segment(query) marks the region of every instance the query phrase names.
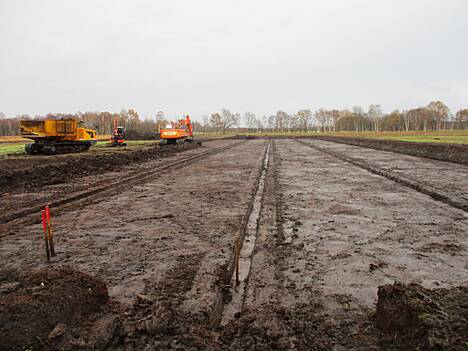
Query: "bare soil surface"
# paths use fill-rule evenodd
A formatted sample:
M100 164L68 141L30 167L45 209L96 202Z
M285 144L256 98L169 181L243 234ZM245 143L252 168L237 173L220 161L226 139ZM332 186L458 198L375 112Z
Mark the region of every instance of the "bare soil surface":
M88 327L98 320L100 315L109 309L109 298L106 285L97 279L68 268L46 269L29 272L23 272L8 270L2 270L0 276L0 350L33 350L65 347L67 349L87 345L83 337L90 331Z
M51 266L66 265L100 278L108 284L109 296L126 310L128 324L122 324L121 345L132 345L137 349L143 348L160 328L149 325L154 316L156 324L166 322L157 320L161 315L152 310L162 308L177 310L190 321L194 318L215 326L222 314L224 281L229 273L228 265L232 265L232 251L235 240L238 236L261 169L264 155L265 140L257 140L244 143L191 165L122 192L107 200L90 204L82 209L69 211L53 218L57 259ZM40 224L25 226L11 224L8 229L9 235L1 239L0 255L3 268L26 271L36 267L47 267L43 246ZM162 300L171 306L161 307L157 303ZM142 329L142 325L148 320L148 329Z
M374 318L376 323L383 332L381 343L382 350L392 350L396 349L407 350L426 350L430 351L441 350L466 350L468 337L468 303L467 299L468 287L462 287L447 289L428 290L417 284L410 284L406 286L402 284L397 283L393 285L383 286L379 288L376 314Z
M411 142L391 140L384 140L365 138L339 137L337 136L318 136L314 138L335 142L363 147L395 152L403 154L407 154L420 157L430 158L438 160L447 161L468 165L468 145L458 144L433 143L421 142Z
M369 350L380 349L380 332L372 318L377 300L378 286L398 281L409 283L413 282L430 289L466 285L468 280L465 251L467 247L468 217L464 212L434 201L429 197L404 187L383 177L371 174L364 170L292 141L275 141L278 197L266 197L260 224L244 308L240 321L232 325L231 334L227 336L232 349L256 349ZM406 350L404 341L396 350Z
M0 236L0 301L1 313L0 344L23 350L33 344L37 349L160 350L417 350L461 350L465 349L468 290L468 214L429 196L293 140L258 139L241 142L233 140L216 141L212 149L231 146L185 166L165 172L126 189L118 189L112 196L96 197L52 213L57 255L50 264L46 263L41 224L6 223ZM377 151L376 161L380 166L398 164L408 176L429 182L449 193L459 194L459 185L439 182L433 176L437 163L416 157L412 171L405 156L401 162ZM36 294L57 280L57 294L67 301L63 319L51 312L50 321L44 322L41 314L31 315L22 312L37 309ZM240 241L246 250L241 251L241 285L235 283L236 243ZM144 175L157 166L156 160L128 167L128 172ZM109 181L119 173L109 172L90 179L89 183ZM22 295L26 301L20 309L3 301ZM28 334L15 334L15 321L23 321ZM103 293L84 297L80 295L86 288ZM34 280L31 271L39 271L42 278ZM86 301L86 308L75 309L79 301ZM201 152L201 148L172 156ZM64 282L75 288L69 294ZM358 158L352 150L340 150ZM55 197L63 196L64 192L55 192ZM429 181L422 176L427 171Z
M158 147L149 148L155 154L145 162L133 162L122 163L122 155L129 154L137 154L138 147L129 152L122 148L113 148L106 155L114 159L120 160L116 163L100 163L99 158L85 154L74 154L51 156L42 156L27 158L21 158L22 162L18 162L17 168L13 167L9 171L16 180L10 183L10 190L0 193L0 208L2 212L0 220L9 213L19 211L26 208L39 205L43 206L55 200L92 189L110 184L134 175L143 174L193 156L224 146L235 145L235 141L211 141L200 147L195 146L167 148L160 151ZM114 189L114 194L125 189L125 183ZM92 165L109 165L107 171ZM55 163L59 162L59 169L66 169L66 172L56 171ZM92 171L79 171L91 167ZM25 172L29 174L25 180L23 176ZM37 168L34 162L38 162L41 166Z
M468 165L462 165L454 163L435 160L430 160L418 157L406 155L402 155L397 153L372 149L325 141L315 140L306 142L327 151L331 151L350 158L364 162L371 166L393 173L397 177L403 177L414 181L422 185L433 189L438 193L443 194L449 197L454 201L464 205L468 210Z
M18 188L23 189L36 190L42 186L65 183L77 178L119 169L127 165L162 158L190 147L195 147L199 145L195 143L179 148L161 148L156 143L145 146L139 145L116 148L96 147L87 152L61 155L21 155L7 156L0 158L1 165L0 170L0 186L3 193L7 193Z

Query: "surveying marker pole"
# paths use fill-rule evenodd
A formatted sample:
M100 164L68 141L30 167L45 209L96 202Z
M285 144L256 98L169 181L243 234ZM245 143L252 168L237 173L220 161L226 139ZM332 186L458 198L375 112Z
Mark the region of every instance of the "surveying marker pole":
M239 277L239 268L240 250L240 237L238 237L236 241L235 250L235 255L236 265L235 269L236 279L236 285L239 285L240 282Z
M52 226L51 225L50 210L49 206L45 206L45 210L46 214L48 237L50 249L51 256L54 257L56 256L54 245L53 236Z
M46 212L45 210L41 210L42 220L44 235L46 252L47 260L50 264L50 255L48 237L47 223L46 216Z

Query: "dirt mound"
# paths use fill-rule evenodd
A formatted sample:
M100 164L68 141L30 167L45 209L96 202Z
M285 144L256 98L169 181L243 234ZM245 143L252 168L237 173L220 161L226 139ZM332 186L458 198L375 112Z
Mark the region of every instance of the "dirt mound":
M134 130L126 130L125 135L125 139L128 140L155 140L159 139L159 133L151 132L141 132Z
M95 317L101 309L109 300L107 289L104 283L83 273L64 268L51 270L41 270L30 273L22 274L15 272L0 272L0 350L22 350L55 349L53 345L69 333L83 326Z
M375 330L364 311L356 311L333 317L323 313L323 306L312 302L308 305L300 305L293 308L280 307L276 305L265 306L261 309L243 312L240 319L229 324L225 327L221 338L223 349L236 350L349 350L377 350L376 343Z
M458 144L431 143L421 142L420 143L412 142L389 140L384 140L361 138L326 136L314 136L313 138L329 141L352 145L381 150L394 152L433 159L458 163L468 165L468 145Z
M6 192L17 188L30 189L34 189L41 186L68 182L72 179L108 171L116 170L123 166L143 162L168 156L178 152L199 146L198 142L180 147L160 149L158 146L148 147L139 147L123 149L106 148L95 152L63 155L47 156L25 156L9 157L1 160L2 166L0 169L0 188Z
M428 290L417 284L404 285L399 283L392 284L379 287L378 296L377 311L375 317L376 325L382 330L381 349L386 350L425 350L429 351L450 350L466 350L468 339L468 287L460 287L449 289Z

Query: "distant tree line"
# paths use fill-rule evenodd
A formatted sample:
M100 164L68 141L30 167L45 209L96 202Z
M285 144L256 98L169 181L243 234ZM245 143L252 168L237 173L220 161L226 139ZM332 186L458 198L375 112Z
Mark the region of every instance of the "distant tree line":
M354 106L351 110L347 109L342 110L334 109L320 109L314 112L309 109L301 109L292 115L280 110L274 115L258 117L253 113L249 112L243 114L243 123L240 122L241 118L240 114L231 112L223 108L220 113L213 113L209 119L204 115L202 127L208 130L214 130L222 132L238 130L241 124L251 132L271 131L280 132L337 131L335 132L348 131L360 132L365 131L421 131L468 130L468 109L461 109L453 116L448 108L442 101L434 101L423 107L402 111L396 110L388 114L383 113L380 105L370 105L366 112L361 106Z
M292 114L280 110L273 115L259 117L250 111L243 114L232 112L228 109L223 109L219 112L203 115L201 121L192 120L194 132L237 132L241 131L262 132L355 131L429 131L452 130L468 130L468 109L461 109L453 115L445 104L440 101L433 101L426 106L402 111L396 110L388 114L383 113L380 105L370 105L366 112L361 106L354 106L351 110L325 109L320 109L314 112L309 109L302 109ZM150 139L156 137L158 130L173 120L166 117L163 111L158 111L154 119L142 119L137 111L133 109L123 109L119 113L103 112L78 112L74 114L50 114L43 116L20 115L13 117L8 117L0 112L0 136L10 136L19 135L19 120L24 119L57 118L76 118L84 122L87 127L96 130L99 135L107 135L112 133L114 126L114 120L118 120L118 125L124 126L130 138L139 139L143 138Z

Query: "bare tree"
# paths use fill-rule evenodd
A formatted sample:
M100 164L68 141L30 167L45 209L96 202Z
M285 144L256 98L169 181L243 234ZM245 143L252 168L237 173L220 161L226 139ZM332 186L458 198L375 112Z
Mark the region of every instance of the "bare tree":
M324 132L327 128L329 131L332 120L331 111L324 109L318 109L320 110L316 111L314 115L320 126L321 131Z
M207 114L203 114L202 117L203 122L202 126L203 128L203 132L206 132L208 127L209 127L209 118Z
M156 121L157 131L159 132L161 128L161 127L165 127L163 126L169 122L166 120L164 112L160 110L156 114Z
M442 127L449 118L450 112L449 108L442 102L440 101L433 101L428 104L427 108L431 113L433 122L435 125L435 129L441 131Z
M239 130L241 123L241 115L238 113L234 113L232 116L233 125L237 126L236 127L236 134L240 133L239 132Z
M297 119L298 127L303 131L308 131L308 127L311 121L313 115L311 110L309 109L301 109L303 110L299 110L297 114Z
M285 127L287 128L287 127L289 123L289 115L285 112L280 110L278 111L277 112L275 118L275 127L277 131L279 131L283 132Z
M377 105L371 104L368 109L368 111L367 115L372 122L374 131L380 131L380 127L381 119L383 115L380 105Z
M459 129L468 129L468 109L461 109L456 113L455 120L456 124Z
M244 121L245 125L249 128L249 132L250 131L255 128L256 128L257 122L256 116L254 113L250 112L246 112L244 115Z
M227 129L231 127L234 123L235 122L235 118L233 114L228 110L226 109L221 109L221 114L219 113L215 113L211 115L211 119L210 120L213 126L224 133L225 133Z

